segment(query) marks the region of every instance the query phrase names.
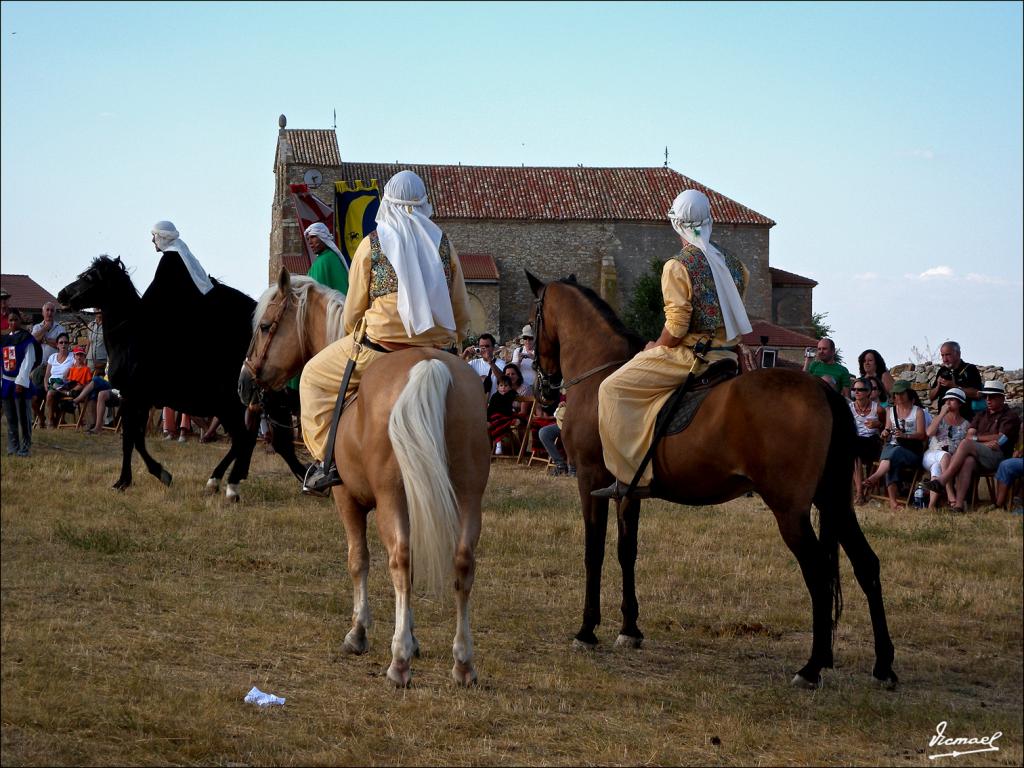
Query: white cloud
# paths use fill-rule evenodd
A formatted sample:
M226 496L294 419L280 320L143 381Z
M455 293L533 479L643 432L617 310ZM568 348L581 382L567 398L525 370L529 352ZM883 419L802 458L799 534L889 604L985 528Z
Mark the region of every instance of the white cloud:
M921 273L916 275L908 273L904 276L909 279L925 280L936 279L951 279L955 277L955 272L951 267L940 265L928 269Z
M854 275L854 279L864 281L872 281L878 279L879 276L877 272L870 272L859 273Z

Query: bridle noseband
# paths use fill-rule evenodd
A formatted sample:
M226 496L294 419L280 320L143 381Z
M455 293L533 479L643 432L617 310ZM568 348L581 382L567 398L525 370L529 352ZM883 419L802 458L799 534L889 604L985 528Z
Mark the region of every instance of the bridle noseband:
M282 317L288 306L288 295L283 295L281 301L275 308L271 317L263 346L258 351L254 358L250 358L248 353L244 362L244 367L250 374L255 384L261 389L266 388L259 377L259 375L266 361L271 342L279 326ZM258 340L254 337L252 346L258 346ZM264 325L261 321L260 328Z

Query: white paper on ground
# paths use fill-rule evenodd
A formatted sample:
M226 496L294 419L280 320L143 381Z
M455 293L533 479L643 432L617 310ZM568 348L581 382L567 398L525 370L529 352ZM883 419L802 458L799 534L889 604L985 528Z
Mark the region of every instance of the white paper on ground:
M244 698L244 702L255 704L261 707L265 707L273 705L285 705L285 699L272 694L260 691L257 687L253 687Z

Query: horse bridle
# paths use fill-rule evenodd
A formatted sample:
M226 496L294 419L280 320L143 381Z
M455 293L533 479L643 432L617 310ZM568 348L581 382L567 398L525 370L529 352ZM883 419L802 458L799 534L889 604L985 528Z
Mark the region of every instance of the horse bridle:
M261 389L265 388L259 377L262 368L265 363L271 342L279 326L280 321L288 306L288 296L283 294L281 300L276 306L270 319L264 343L253 359L247 354L243 366L249 372L255 384ZM257 339L253 338L253 346L257 346ZM264 324L260 322L261 330Z
M542 288L540 295L535 300L535 319L537 346L537 353L533 368L536 377L537 389L540 393L540 398L543 403L548 404L554 400L553 392L557 390L564 392L573 386L600 372L610 368L620 366L629 361L626 359L611 361L592 368L579 375L572 378L568 381L562 381L554 382L552 374L545 373L541 366L541 358L540 347L543 340L543 311L547 285Z

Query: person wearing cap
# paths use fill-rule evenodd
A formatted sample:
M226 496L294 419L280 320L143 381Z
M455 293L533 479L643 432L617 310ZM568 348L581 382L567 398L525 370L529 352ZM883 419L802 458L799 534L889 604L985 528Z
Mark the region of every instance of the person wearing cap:
M922 466L929 471L931 479L938 477L947 466L960 443L965 439L970 423L962 417L960 409L967 399L962 389L954 387L946 391L938 416L927 426L926 433L930 440L929 445L922 458ZM952 481L944 485L948 501L952 505L955 501L955 494ZM930 489L929 509L933 509L937 506L940 494Z
M513 351L512 362L519 366L522 374L524 383L532 389L535 379L533 364L535 357L535 340L532 325L528 324L522 328L521 337L521 344Z
M982 384L981 375L977 367L962 360L960 344L955 341L946 341L940 347L940 355L942 363L938 370L929 392L930 402L942 404L945 393L953 386L963 390L967 400L961 407L961 412L965 419L971 420L977 412L984 410L984 400L979 393Z
M7 423L7 455L29 456L31 448L32 416L31 402L35 391L30 376L40 352L38 343L29 332L22 327L23 320L18 309L9 309L7 313L8 332L2 335L2 386L0 392L2 398L4 417Z
M711 338L711 347L705 356L710 363L723 359L737 360L737 346L742 335L752 331L742 299L748 280L748 271L739 259L721 252L711 241L712 223L709 197L697 190L686 190L675 198L667 217L680 238L683 249L665 262L660 283L664 302L665 324L658 339L603 381L599 390L599 427L605 464L615 479L609 487L591 492L601 498L623 498L652 443L656 416L663 405L694 368L696 358L692 348L703 340ZM648 463L632 495L638 498L649 496L653 474L652 463Z
M928 489L940 493L947 482L955 481L955 502L952 506L955 511L964 511L964 503L974 475L978 468L987 472L995 472L1002 460L1010 458L1020 432L1021 420L1017 413L1006 404L1004 383L998 380L985 381L979 392L986 400L986 409L973 417L966 439L962 441L943 472L928 483Z
M362 240L353 257L343 317L345 336L322 350L306 364L300 379L301 419L304 443L315 458L303 484L303 493L322 495L342 481L333 462L326 466L327 442L341 383L350 359L355 365L344 398L354 395L364 370L376 359L390 352L410 347L452 348L467 334L469 325L469 302L458 256L447 235L430 219L433 210L428 201L425 184L416 173L404 169L391 178L385 186L376 219L378 227Z
M343 294L347 294L349 281L349 265L344 255L336 243L330 231L324 223L318 222L306 228L304 235L307 245L315 257L307 275L321 284L334 289Z
M892 393L893 404L887 411L886 426L880 435L883 445L877 469L863 482L869 489L884 478L890 509L897 511L904 507L897 500L897 487L900 469L918 467L922 459L926 428L923 408L913 401L911 382L900 380L895 383Z

